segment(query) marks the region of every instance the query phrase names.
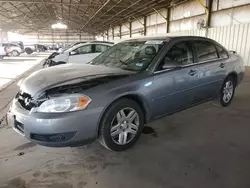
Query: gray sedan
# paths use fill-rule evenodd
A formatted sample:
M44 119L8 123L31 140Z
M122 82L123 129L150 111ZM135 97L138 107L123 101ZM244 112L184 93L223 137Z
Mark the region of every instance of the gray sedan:
M134 39L119 43L102 54L86 65L66 64L37 71L21 81L20 90L14 99L8 115L8 121L14 130L28 139L39 144L53 147L70 146L76 146L88 143L93 140L98 139L102 145L111 150L118 151L129 149L138 139L145 123L160 117L174 113L209 100L213 100L215 104L225 107L229 105L233 98L236 86L242 81L244 74L244 68L242 59L239 55L230 52L213 40L199 37L163 37L161 38L152 38Z

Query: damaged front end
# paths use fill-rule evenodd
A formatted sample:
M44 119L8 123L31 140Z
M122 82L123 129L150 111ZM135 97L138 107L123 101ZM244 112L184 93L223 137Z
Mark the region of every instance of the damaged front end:
M61 64L65 64L65 62L56 62L52 60L52 59L61 54L62 53L57 52L53 52L45 61L43 65L43 68L49 67Z
M18 93L15 98L16 98L23 109L33 112L39 111L39 109L42 105L44 107L45 102L53 100L52 102L55 103L66 103L62 105L66 108L68 104L68 110L69 108L72 112L75 107L69 106L73 103L75 103L78 107L80 102L82 105L86 105L90 103L91 99L90 97L83 94L86 90L102 84L105 84L115 80L123 78L129 76L127 75L95 75L97 76L93 76L82 78L85 80L83 81L79 81L80 80L82 80L80 78L72 80L71 80L52 86L44 91L41 91L40 94L36 95L37 97L33 97L29 94L22 91L18 92ZM62 107L58 112L61 112ZM50 112L57 112L55 111L47 111ZM62 100L57 100L57 99L61 99ZM78 81L77 83L76 81L77 79Z

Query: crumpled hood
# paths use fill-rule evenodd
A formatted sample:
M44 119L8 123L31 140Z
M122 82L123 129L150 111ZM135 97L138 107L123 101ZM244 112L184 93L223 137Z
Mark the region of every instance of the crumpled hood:
M89 80L92 78L100 77L115 74L115 75L124 74L131 74L132 72L124 70L117 68L112 68L100 66L85 64L84 65L78 64L67 64L63 65L55 66L52 67L40 70L33 73L26 78L21 81L20 87L21 91L22 91L29 94L33 96L37 94L50 88L58 86L67 84L71 84L81 82L85 80Z

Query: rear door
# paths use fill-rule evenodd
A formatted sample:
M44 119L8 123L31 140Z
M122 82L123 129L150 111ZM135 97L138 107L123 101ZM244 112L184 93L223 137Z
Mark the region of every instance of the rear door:
M213 42L205 40L194 40L193 43L194 47L197 57L196 63L200 70L198 76L200 83L201 87L199 87L198 92L202 95L198 95L196 99L196 102L200 102L213 97L217 94L225 77L226 71L225 65L223 62L222 58L220 58L220 56L216 46Z

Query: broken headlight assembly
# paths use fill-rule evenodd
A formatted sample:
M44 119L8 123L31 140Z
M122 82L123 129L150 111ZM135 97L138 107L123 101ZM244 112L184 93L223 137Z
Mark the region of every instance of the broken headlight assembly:
M39 107L35 108L33 112L53 113L69 112L81 110L86 108L91 101L91 97L90 99L88 96L80 94L74 94L72 95L62 96L49 99L43 102Z

